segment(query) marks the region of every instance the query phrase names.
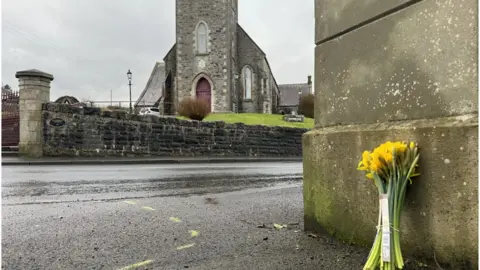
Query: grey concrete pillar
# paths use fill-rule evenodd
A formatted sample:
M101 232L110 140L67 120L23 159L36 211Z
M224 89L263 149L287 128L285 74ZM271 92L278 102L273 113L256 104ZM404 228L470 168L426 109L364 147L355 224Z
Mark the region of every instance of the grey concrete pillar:
M21 156L32 157L39 157L43 156L43 131L42 108L43 104L50 101L50 83L53 79L53 75L33 69L31 70L19 71L16 73L16 77L19 81L19 91L20 95L19 100L20 124L19 126L20 130L19 153Z
M478 241L472 240L478 237L478 95L478 34L474 29L478 19L478 2L463 0L448 1L376 0L369 1L347 0L315 0L316 29L315 70L315 128L303 136L303 159L304 225L306 230L326 231L349 243L372 245L378 214L378 189L356 168L364 150L370 150L387 141L404 141L413 140L420 145L420 175L407 190L400 228L402 252L409 258L434 261L453 269L474 269L478 262Z

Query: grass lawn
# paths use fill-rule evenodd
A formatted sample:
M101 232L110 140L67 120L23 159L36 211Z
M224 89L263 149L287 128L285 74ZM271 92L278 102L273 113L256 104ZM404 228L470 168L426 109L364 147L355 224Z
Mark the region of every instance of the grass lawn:
M210 115L202 121L223 121L227 123L243 123L247 125L257 125L276 126L280 126L300 128L313 128L314 122L312 118L305 118L305 121L302 123L289 122L285 122L282 115L264 114L243 113L237 114L231 113L221 114L217 114L215 113ZM178 118L186 119L182 117Z

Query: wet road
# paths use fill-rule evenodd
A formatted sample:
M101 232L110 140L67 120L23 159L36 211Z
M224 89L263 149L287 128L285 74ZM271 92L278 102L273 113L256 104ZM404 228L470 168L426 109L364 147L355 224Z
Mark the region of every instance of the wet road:
M2 168L2 192L3 204L16 204L37 202L58 202L120 199L186 195L233 191L248 188L266 187L282 183L300 183L302 178L302 163L242 163L220 164L144 165L117 165L83 166L6 166Z
M303 231L303 209L301 179L302 163L235 163L236 164L84 166L3 166L2 175L2 269L227 269L360 269L369 250L344 245L325 236L309 237ZM273 228L275 223L288 226L280 229Z

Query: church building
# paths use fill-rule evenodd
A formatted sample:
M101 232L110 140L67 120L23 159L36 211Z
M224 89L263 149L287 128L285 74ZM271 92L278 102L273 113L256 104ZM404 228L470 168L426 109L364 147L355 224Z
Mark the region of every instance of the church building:
M238 0L176 0L176 42L166 55L163 62L157 63L145 88L135 105L136 109L149 106L160 107L164 115L175 115L178 102L187 97L196 97L205 99L210 103L212 112L257 113L276 113L280 102L280 95L279 87L273 75L265 54L261 49L238 23Z

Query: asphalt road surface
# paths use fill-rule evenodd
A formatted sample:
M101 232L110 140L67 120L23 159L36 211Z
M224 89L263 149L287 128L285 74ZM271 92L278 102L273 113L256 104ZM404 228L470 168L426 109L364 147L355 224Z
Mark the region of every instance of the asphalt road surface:
M302 163L235 163L220 164L85 166L4 166L2 174L2 269L357 269L361 269L368 254L368 249L349 246L338 242L324 235L310 235L303 231ZM275 229L274 224L287 226Z

